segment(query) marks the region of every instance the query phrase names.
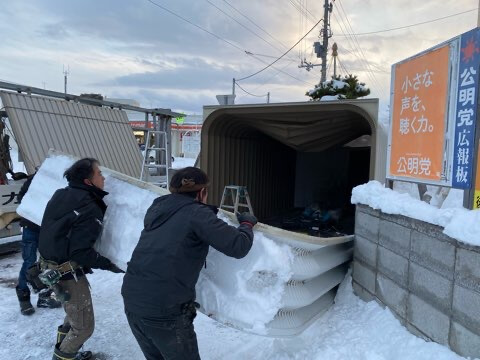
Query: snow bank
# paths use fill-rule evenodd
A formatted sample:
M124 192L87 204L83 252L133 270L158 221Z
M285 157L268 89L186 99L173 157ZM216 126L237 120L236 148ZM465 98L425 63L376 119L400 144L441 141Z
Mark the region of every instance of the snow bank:
M420 220L443 227L443 232L447 235L462 242L480 246L480 210L467 210L463 208L447 208L439 209L426 203L414 198L406 193L401 194L385 187L377 181L370 181L369 183L358 186L353 189L351 202L354 204L363 204L379 210L385 213L402 215Z
M199 313L194 322L201 358L205 360L229 359L234 360L292 360L315 359L342 360L418 360L458 360L463 359L444 346L418 338L407 331L388 309L383 309L375 302L365 303L353 294L351 283L351 276L347 276L338 291L334 306L310 327L300 335L292 338L267 338L243 332L224 326L204 315ZM61 324L65 315L63 309L37 309L34 315L28 317L21 315L13 287L22 263L21 254L0 259L0 309L0 318L2 322L0 359L51 359L56 336L56 326ZM89 278L95 311L95 332L85 345L85 350L105 353L108 359L122 360L143 359L141 351L128 325L123 309L123 302L120 293L123 275L102 271L95 271ZM32 294L32 303L36 302L36 294Z

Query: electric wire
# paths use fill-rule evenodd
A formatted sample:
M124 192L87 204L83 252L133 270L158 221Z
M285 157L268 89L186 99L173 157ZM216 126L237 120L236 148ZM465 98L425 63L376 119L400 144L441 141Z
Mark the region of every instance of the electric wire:
M180 19L201 30L228 44L233 47L243 52L245 51L235 44L225 39L206 29L198 25L178 14L159 4L151 0L145 0L147 1L155 6L159 7L160 8L174 16Z
M151 0L145 0L153 5L184 21L197 28L205 32L235 48L243 53L251 56L262 63L267 64L263 60L258 57L254 55L250 55L249 52L241 48L237 45L227 40L204 28L196 24L180 15L165 7ZM311 85L309 82L300 79L280 69L280 72L298 81ZM272 62L267 68L271 66L275 69ZM274 63L279 60L284 56L283 55L274 62Z
M355 48L359 50L361 61L363 65L367 72L367 76L373 80L371 85L377 86L379 90L383 93L387 93L385 86L377 79L375 75L371 70L369 63L363 50L358 41L355 35L351 35L355 33L349 19L347 13L344 8L341 0L337 0L340 6L339 9L343 14L346 21L345 29L347 29L347 33L349 33Z
M370 61L368 61L363 49L363 48L360 44L355 34L353 37L363 58L366 65L366 67L370 73L373 77L375 81L379 86L382 92L382 93L386 94L390 92L388 90L385 86L384 83L378 80L375 74L376 73L373 73L371 68ZM352 33L354 33L353 27L352 27L348 16L343 6L343 2L342 0L338 0L341 9L345 15L346 20L348 25L350 28Z
M295 60L289 60L289 63L287 64L282 68L277 70L277 72L273 74L273 75L269 77L263 82L253 89L253 91L255 91L262 87L267 83L269 82L278 75L281 71L282 70L289 66L292 63L297 61ZM246 97L246 95L243 95L238 98L240 99ZM314 84L309 84L312 85Z
M249 17L232 5L229 1L225 0L223 0L227 5L246 19L255 26L262 31L272 39L280 44L285 48L288 48L288 46L286 45L281 41L269 33L269 32L259 25Z
M362 66L368 69L367 62L363 52L361 52L361 49L358 43L351 34L354 32L352 28L349 32L347 23L344 23L343 17L347 17L345 11L343 16L340 22L337 18L335 12L333 14L335 20L339 26L342 33L346 36L349 44L353 45L351 46L359 52L352 53L359 61ZM372 86L378 87L382 91L381 89L382 87L376 78L373 73L372 73L367 70L364 70Z
M349 75L349 73L345 66L344 67L343 62L341 62L339 57L337 55L337 59L340 66L345 73L345 76Z
M323 19L320 19L310 30L282 55L274 61L265 67L252 74L247 76L237 80L239 81L244 80L252 77L262 72L272 66L286 55L302 41L310 32L314 30L317 26Z
M374 31L369 32L357 33L351 35L360 36L370 35L400 30L413 27L422 25L439 21L449 18L461 15L472 12L478 10L478 8L473 8L475 9L472 9L457 13L425 21L417 23L407 25L393 28Z
M213 3L209 0L204 0L208 3L213 7L232 20L248 31L252 34L260 39L281 53L283 50L279 48L270 42L254 31L249 28L219 7L215 4Z
M340 22L337 18L335 13L334 11L333 15L336 22L339 25L341 33L345 34L349 32L347 31L346 30L346 24L343 24L343 18ZM359 62L363 67L364 59L362 59L361 55L357 54L357 51L353 52L354 51L350 51L352 55L354 55L358 60ZM375 80L372 75L372 74L367 71L365 71L371 85L378 86L376 85L375 84ZM357 47L351 36L347 35L346 39L348 42L353 48L357 48ZM344 31L344 27L345 25L345 29Z
M239 84L235 81L236 85L237 86L243 91L247 94L254 97L265 97L269 95L267 94L259 95L253 94L246 90Z

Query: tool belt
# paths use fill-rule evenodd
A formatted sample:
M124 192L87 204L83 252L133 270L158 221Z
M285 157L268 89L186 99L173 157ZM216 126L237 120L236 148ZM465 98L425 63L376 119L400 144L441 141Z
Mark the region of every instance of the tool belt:
M56 262L44 259L40 256L39 262L40 266L40 270L43 271L48 269L57 270L61 276L61 280L68 280L73 278L77 279L77 277L85 275L84 274L83 268L73 261L68 261L61 264L57 264Z

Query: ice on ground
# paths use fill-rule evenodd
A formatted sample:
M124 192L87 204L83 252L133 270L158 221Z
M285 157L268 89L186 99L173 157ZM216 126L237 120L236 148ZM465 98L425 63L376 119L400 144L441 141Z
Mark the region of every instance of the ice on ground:
M463 359L444 346L431 342L427 342L409 333L398 321L388 309L383 309L376 302L364 303L352 293L351 278L347 276L337 294L335 305L325 314L300 335L292 338L270 338L242 332L220 324L200 313L195 320L194 324L199 344L200 355L203 360L242 360L246 359L259 360L302 360L306 359L351 360L452 360ZM56 336L56 327L63 322L64 314L63 309L39 309L31 316L21 316L14 288L22 260L20 254L6 258L0 259L0 316L2 328L0 335L0 359L38 360L51 358ZM129 328L123 309L123 303L120 293L122 275L99 270L89 276L95 312L96 325L94 334L85 344L84 349L108 354L110 360L120 360L143 359L141 351ZM37 295L33 295L31 301L35 304Z
M369 183L358 186L352 190L352 204L363 204L379 210L385 213L402 215L420 220L443 227L443 232L447 235L462 242L480 246L480 210L467 210L463 208L453 207L440 209L414 198L407 193L400 193L387 188L378 181L370 181Z

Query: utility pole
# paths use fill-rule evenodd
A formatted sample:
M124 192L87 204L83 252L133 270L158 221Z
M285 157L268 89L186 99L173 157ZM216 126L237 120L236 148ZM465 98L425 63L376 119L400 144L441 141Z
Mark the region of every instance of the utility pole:
M319 38L323 39L321 44L319 41L314 42L314 48L317 58L321 58L322 61L321 66L321 78L320 83L326 82L327 68L328 42L328 40L332 35L330 24L330 20L329 15L333 10L333 4L334 0L330 3L329 0L324 0L324 11L323 26L320 32ZM312 67L318 65L309 64L305 64L302 60L302 64L298 67L306 67L308 72Z
M67 94L67 80L69 73L69 66L67 66L67 70L66 71L64 66L63 68L64 80L64 93Z
M325 0L324 7L324 17L322 33L323 37L323 43L322 62L321 79L321 83L325 82L326 80L327 66L327 58L329 31L328 33L329 21L329 10L330 6L329 4L329 0Z
M480 0L479 1L479 7L478 12L477 23L477 27L480 27Z
M336 43L334 43L332 47L332 55L334 62L334 76L336 79L337 73L337 61L338 51L338 47Z

